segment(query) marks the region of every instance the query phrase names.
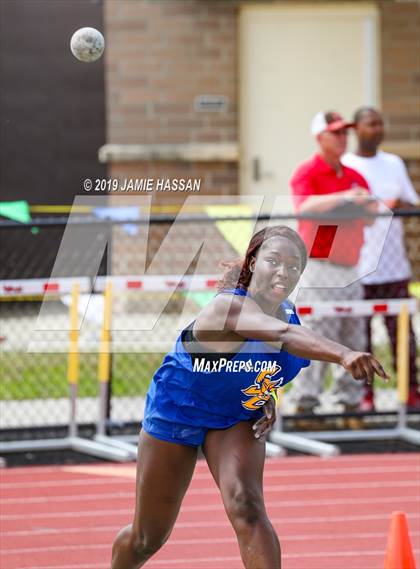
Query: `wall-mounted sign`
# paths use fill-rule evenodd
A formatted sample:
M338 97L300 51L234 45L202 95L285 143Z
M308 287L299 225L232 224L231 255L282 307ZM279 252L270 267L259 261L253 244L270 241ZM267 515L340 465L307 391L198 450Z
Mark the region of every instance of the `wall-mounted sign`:
M194 101L194 109L198 112L227 112L228 106L228 99L226 96L218 95L198 95Z

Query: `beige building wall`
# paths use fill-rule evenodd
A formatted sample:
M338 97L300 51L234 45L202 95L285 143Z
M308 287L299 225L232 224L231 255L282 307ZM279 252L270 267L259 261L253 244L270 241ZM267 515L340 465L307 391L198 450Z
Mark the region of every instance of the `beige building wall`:
M296 167L314 153L317 147L309 126L314 115L320 110L339 110L347 120L361 103L377 106L380 98L380 75L378 10L375 2L332 2L327 3L274 3L269 6L253 4L243 6L240 15L240 130L241 153L240 170L240 193L290 196L289 180Z

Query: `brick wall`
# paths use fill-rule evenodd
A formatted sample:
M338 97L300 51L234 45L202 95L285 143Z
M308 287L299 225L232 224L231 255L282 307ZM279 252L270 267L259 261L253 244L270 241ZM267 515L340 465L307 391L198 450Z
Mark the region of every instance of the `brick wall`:
M108 38L107 57L108 143L152 144L165 143L211 143L237 141L237 58L236 11L234 3L193 0L186 2L182 0L143 0L137 3L130 0L107 0L105 4L106 33ZM142 163L115 165L110 166L110 175L149 177L152 171L162 177L198 177L202 179L202 193L215 194L237 193L237 167L231 163ZM198 112L194 110L194 98L201 94L224 95L230 100L227 112ZM172 201L182 199L181 194L173 194Z
M420 3L416 1L406 2L391 2L387 1L380 4L381 16L382 52L382 99L383 109L389 122L389 138L396 140L419 140L420 136Z
M189 195L236 195L238 188L238 176L236 163L215 162L211 163L202 162L198 163L178 162L150 162L112 163L110 176L121 179L152 179L193 178L201 181L199 193L162 192L153 192L153 205L172 204L178 203Z
M420 3L416 1L400 2L384 1L380 3L381 17L382 52L382 107L387 123L387 139L393 141L410 141L419 143L420 137ZM411 177L420 194L420 160L413 159L407 161Z
M381 19L382 51L382 107L387 123L387 139L391 141L413 141L420 145L420 3L416 1L400 2L384 1L380 3ZM405 222L406 242L414 273L415 280L420 280L420 219L416 218ZM406 161L410 176L417 191L420 195L420 159L411 159Z

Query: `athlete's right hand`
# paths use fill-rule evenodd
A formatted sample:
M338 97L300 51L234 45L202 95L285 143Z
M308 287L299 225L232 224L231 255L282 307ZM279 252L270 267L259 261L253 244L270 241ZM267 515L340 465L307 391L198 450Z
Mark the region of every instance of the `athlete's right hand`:
M375 373L385 381L389 380L389 376L385 371L380 363L372 354L365 352L358 352L349 350L344 353L340 364L357 380L366 380L369 386L373 383Z
M254 437L264 442L263 438L273 427L275 423L276 419L276 404L272 396L270 396L267 402L263 406L264 413L263 417L258 420L252 427L254 433Z

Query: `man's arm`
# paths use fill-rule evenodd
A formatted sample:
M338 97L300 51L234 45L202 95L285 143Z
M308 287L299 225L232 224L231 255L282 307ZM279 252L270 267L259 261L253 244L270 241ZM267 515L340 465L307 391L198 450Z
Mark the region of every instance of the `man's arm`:
M353 173L358 185L346 191L342 191L329 194L318 194L317 192L310 172L303 168L295 173L290 182L293 194L294 201L297 212L301 214L320 213L325 213L333 210L339 207L349 205L361 207L361 217L366 225L374 224L375 218L363 218L363 209L370 213L376 213L377 209L377 204L371 202L371 195L367 183L364 178L354 171Z
M353 188L350 190L323 195L314 195L307 198L301 204L299 208L299 213L325 212L330 211L340 206L349 205L357 205L363 207L367 206L371 198L367 189L363 188Z
M309 213L316 212L320 213L328 211L338 206L340 202L340 198L338 194L329 194L321 195L317 194L316 188L310 172L304 167L302 167L296 171L290 181L295 208L298 213Z

